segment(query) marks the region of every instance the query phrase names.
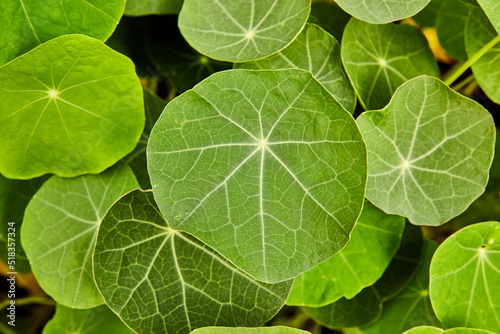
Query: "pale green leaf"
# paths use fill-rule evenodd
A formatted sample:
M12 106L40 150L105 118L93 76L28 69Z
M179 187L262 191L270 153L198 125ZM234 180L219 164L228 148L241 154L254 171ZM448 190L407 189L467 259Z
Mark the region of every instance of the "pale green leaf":
M99 225L106 212L113 202L126 192L139 186L129 166L123 164L112 168L98 175L90 175L67 179L54 176L47 181L34 196L27 207L21 231L23 245L38 282L45 292L59 303L72 308L90 308L104 303L95 285L92 273L92 262L91 257Z
M158 210L150 191L135 190L118 200L107 213L100 227L94 254L94 273L97 284L107 304L134 330L141 333L187 333L196 328L215 325L226 326L259 326L274 316L283 305L289 293L292 282L288 281L272 285L255 280L239 270L213 250L187 234L171 229Z
M219 60L239 62L250 61L266 57L284 48L294 40L306 23L310 10L310 0L299 0L293 1L283 0L263 1L251 0L242 2L231 0L185 0L179 16L179 26L182 34L192 47L206 56Z
M154 15L167 14L177 14L179 13L183 3L183 0L127 0L125 8L125 15L132 16Z
M0 68L0 157L0 172L7 177L26 179L50 173L66 177L76 176L85 173L99 173L115 163L134 148L144 127L144 115L142 90L132 62L124 56L112 50L99 41L82 35L66 35L47 42Z
M352 19L345 28L342 46L342 59L347 73L365 109L371 110L383 108L388 103L396 89L402 84L408 80L423 74L438 77L439 73L436 61L423 34L415 27L404 24L375 25Z
M311 24L306 24L305 28L292 44L276 54L258 61L245 63L236 63L234 68L255 69L281 69L294 68L306 70L312 73L313 77L321 83L341 104L348 111L353 113L355 107L356 99L354 91L343 69L340 56L340 44L329 34L318 26Z
M464 326L500 332L500 222L488 222L479 224L474 224L460 230L444 241L437 250L432 262L430 275L431 279L430 289L432 304L437 316L446 327Z
M498 34L500 34L500 2L497 1L499 0L477 0L477 1L487 16L492 25L494 26Z
M456 328L445 330L439 328L427 326L419 326L421 327L416 327L409 330L402 334L442 334L440 333L447 334L494 334L493 332L470 328Z
M366 167L365 145L351 115L306 71L291 69L276 71L231 70L217 73L169 103L153 130L148 146L148 167L155 197L162 212L173 228L191 233L227 258L237 266L255 278L268 282L277 282L292 278L326 260L346 244L363 205Z
M414 15L424 8L428 4L430 0L335 0L339 5L340 7L353 16L364 21L377 24L386 23L406 18Z
M280 326L270 327L249 328L245 328L213 327L207 327L198 329L192 332L192 334L305 334L309 333L309 332L293 328Z
M296 305L317 307L332 303L342 297L350 299L357 295L362 289L375 283L382 275L399 247L406 220L399 216L387 215L366 201L362 213L355 226L349 242L346 247L329 259L295 278L293 287L287 305Z
M109 334L130 334L134 333L105 305L89 309L81 310L68 308L60 304L57 304L55 316L44 326L43 334L100 334L104 333Z
M40 0L1 0L0 5L0 66L35 47L53 38L67 34L84 34L104 41L110 36L118 23L123 13L125 5L125 0L44 0L41 4Z
M412 223L419 225L439 225L462 213L471 203L483 193L488 177L488 172L492 162L495 139L495 129L492 117L485 109L475 102L453 91L439 80L429 77L423 76L408 81L397 90L389 105L383 110L363 113L357 121L367 145L368 153L368 178L366 196L373 203L386 212L407 216Z

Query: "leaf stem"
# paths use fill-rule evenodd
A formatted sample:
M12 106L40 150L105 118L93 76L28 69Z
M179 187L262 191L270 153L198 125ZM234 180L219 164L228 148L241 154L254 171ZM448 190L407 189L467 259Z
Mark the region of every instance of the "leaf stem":
M479 59L494 46L500 41L500 35L498 35L485 45L477 52L449 75L445 78L444 83L450 86L454 82L473 64Z
M56 305L55 301L51 299L44 296L32 296L28 297L22 298L15 300L15 305L18 306L30 304ZM10 299L6 299L0 303L0 309L4 309L9 306L10 302Z
M469 75L469 76L465 78L465 79L454 85L451 88L456 91L459 91L475 80L475 76L473 75Z

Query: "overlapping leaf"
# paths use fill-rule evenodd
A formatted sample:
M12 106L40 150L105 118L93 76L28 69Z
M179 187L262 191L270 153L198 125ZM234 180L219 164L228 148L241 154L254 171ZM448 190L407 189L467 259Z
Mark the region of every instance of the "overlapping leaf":
M305 331L288 327L279 326L275 327L271 327L251 328L239 328L217 327L209 327L198 329L192 332L192 334L254 334L303 334L310 333Z
M495 0L477 0L477 1L487 16L489 20L496 30L499 35L500 33L500 4Z
M293 69L277 71L232 70L215 74L170 103L154 127L148 146L148 166L155 198L162 212L172 227L192 234L222 254L237 266L258 279L269 282L277 282L292 278L329 258L345 245L363 204L366 166L364 143L351 115L306 71Z
M167 14L177 14L179 13L183 3L183 0L126 0L125 15L134 16L152 15Z
M427 326L419 326L421 327L416 327L405 332L402 334L442 334L440 333L447 334L495 334L492 332L478 329L468 328L456 328L445 330L439 328Z

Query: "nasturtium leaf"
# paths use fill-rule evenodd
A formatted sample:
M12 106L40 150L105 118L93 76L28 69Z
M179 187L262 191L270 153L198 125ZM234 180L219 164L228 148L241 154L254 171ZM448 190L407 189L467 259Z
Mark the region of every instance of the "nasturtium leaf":
M471 68L478 83L489 98L496 103L500 103L500 86L498 83L500 80L500 63L498 59L500 56L500 41L494 45L484 54L472 64ZM491 24L482 10L474 7L471 11L467 22L465 36L466 49L469 56L472 57L486 45L496 38L498 40L499 36L497 32Z
M182 34L192 47L204 55L219 60L238 62L251 61L266 57L284 48L293 41L305 25L310 12L310 0L297 0L293 1L285 0L262 1L254 0L245 1L223 0L185 0L179 16L179 26Z
M437 316L446 327L455 327L460 326L478 328L492 331L496 333L500 332L500 222L487 222L479 224L473 224L458 231L442 243L438 249L432 261L430 274L431 280L430 291L432 304Z
M499 33L500 35L500 5L498 1L496 0L477 0L477 1L481 7L491 23L496 30L498 35Z
M23 245L38 283L49 295L59 303L72 308L91 308L104 303L95 285L92 273L92 254L99 225L106 212L113 202L125 193L139 186L130 168L124 164L114 167L98 175L88 175L75 178L67 179L54 176L45 183L34 196L26 209L24 220L21 231Z
M402 216L388 215L375 207L370 202L365 202L364 208L356 224L346 247L329 259L295 278L293 288L287 301L287 305L296 305L317 307L332 303L342 297L350 299L359 293L362 289L375 283L382 275L399 247L406 220Z
M445 330L439 328L427 326L419 326L421 327L416 327L409 330L402 334L495 334L492 332L479 329L469 328L456 328Z
M386 212L407 216L412 223L419 225L440 225L461 213L478 197L483 193L492 159L495 140L495 129L492 117L485 109L475 102L453 91L439 80L430 77L422 76L404 83L396 92L389 105L383 110L363 113L357 121L367 145L368 153L368 178L366 196L374 204Z
M65 177L76 176L85 173L99 173L115 163L134 148L144 127L144 111L141 85L130 60L107 47L100 41L81 35L66 35L47 42L0 68L0 153L0 172L8 178L28 179L48 173L52 173Z
M375 284L364 289L353 298L351 299L342 298L334 303L318 308L306 307L302 307L302 310L322 325L329 328L342 328L358 326L364 326L373 322L379 317L382 311L382 306L385 301L393 297L402 291L414 277L422 260L423 242L422 233L419 227L411 224L407 223L400 246L387 269L379 280Z
M68 34L84 34L104 41L110 36L118 23L123 13L125 5L125 0L44 0L42 4L39 0L1 0L0 5L0 65L5 64L36 46L56 37Z
M343 69L340 56L340 44L328 33L317 25L311 24L306 24L305 28L294 41L287 47L276 54L258 61L245 63L236 63L234 68L253 69L279 69L296 68L305 70L311 72L314 78L322 84L341 104L348 111L353 113L355 108L356 99L354 91Z
M262 281L277 282L292 278L329 258L346 244L363 205L366 167L365 145L352 117L309 72L295 69L274 71L232 70L215 74L171 102L166 108L153 129L148 146L148 167L155 197L160 209L173 228L188 232L219 252L244 271Z
M127 0L125 8L125 15L134 16L152 15L167 14L177 14L179 13L183 3L183 0Z
M152 192L136 190L124 196L111 207L102 222L97 239L94 255L94 275L99 289L110 308L120 316L123 321L136 331L142 333L188 333L194 329L207 326L259 326L274 316L283 305L291 288L291 281L274 284L267 284L256 280L239 270L213 250L188 234L171 229L156 207Z
M77 333L94 334L100 334L104 333L109 334L130 334L134 333L106 306L104 305L93 308L81 310L68 308L58 303L56 307L56 312L53 318L44 326L43 334L73 334Z
M434 27L436 24L436 20L438 16L441 12L442 6L446 0L431 0L426 7L411 18L414 20L420 25L424 27ZM461 1L459 0L456 2Z
M429 267L433 253L437 247L436 242L426 240L424 260L414 280L398 295L385 303L381 316L371 325L361 329L363 334L399 334L415 326L423 325L436 326L441 325L434 314L429 297Z
M416 14L424 8L428 4L430 0L348 0L335 0L340 7L352 16L364 21L377 24L386 23L410 17Z
M343 62L347 73L365 109L372 110L385 107L398 87L408 80L423 74L438 77L439 73L436 61L423 34L415 27L404 24L375 25L352 19L345 28L341 49Z
M192 334L305 334L310 332L302 330L288 327L280 326L273 327L246 328L213 327L207 327L198 329L193 331Z
M341 9L334 1L326 0L313 0L311 4L311 12L308 21L310 23L317 24L328 32L336 39L340 42L342 38L343 33L345 26L348 22L350 20L351 16Z

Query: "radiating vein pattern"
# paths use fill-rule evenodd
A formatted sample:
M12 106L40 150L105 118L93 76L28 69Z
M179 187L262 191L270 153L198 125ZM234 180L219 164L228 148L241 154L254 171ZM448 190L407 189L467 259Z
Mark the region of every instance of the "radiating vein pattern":
M387 212L399 214L408 217L412 223L420 225L438 225L449 220L464 211L484 190L493 156L495 137L495 128L490 114L477 103L454 92L437 79L423 76L411 80L401 86L396 92L391 102L384 110L364 113L357 120L368 148L368 167L367 198L373 203Z
M306 26L296 39L287 47L276 54L258 61L243 63L235 63L234 68L259 69L281 69L296 68L305 70L311 72L314 78L320 82L342 105L344 108L352 113L354 111L356 99L354 91L342 67L340 56L340 45L335 38L318 26L313 24L306 24Z
M208 326L260 326L272 317L283 306L291 287L291 281L274 284L267 284L256 280L239 270L232 264L210 248L191 236L171 229L158 210L151 192L136 190L121 198L108 212L100 227L94 255L94 266L96 282L107 304L134 330L141 333L151 333L186 334L197 328Z
M33 271L41 287L53 298L59 303L72 308L89 308L102 304L102 299L95 285L92 273L92 254L99 224L111 204L128 191L138 187L138 183L128 165L119 165L98 175L91 175L68 179L60 178L55 176L48 180L34 196L27 208L22 227L22 242Z
M256 60L270 55L284 48L294 40L306 23L310 10L310 0L299 0L291 2L286 0L274 0L270 1L250 0L239 1L227 0L185 0L179 16L179 25L181 32L191 46L201 53L215 59L240 62Z
M359 19L367 22L379 24L386 23L406 18L416 14L425 7L430 0L335 0L342 9L351 15Z
M362 207L366 171L365 148L358 129L349 113L307 72L295 69L278 71L233 70L216 74L170 103L153 129L148 148L148 165L155 197L162 212L173 228L191 233L257 279L270 282L275 282L294 277L330 257L345 244Z

